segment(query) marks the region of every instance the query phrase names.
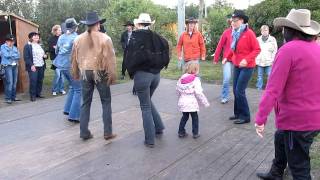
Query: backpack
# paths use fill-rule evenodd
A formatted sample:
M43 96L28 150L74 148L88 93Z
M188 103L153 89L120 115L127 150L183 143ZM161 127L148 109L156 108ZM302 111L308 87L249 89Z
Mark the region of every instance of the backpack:
M133 33L126 48L125 65L130 75L134 74L136 70L147 67L160 70L167 67L169 63L170 59L170 53L168 41L164 38L156 33L151 31L133 32Z

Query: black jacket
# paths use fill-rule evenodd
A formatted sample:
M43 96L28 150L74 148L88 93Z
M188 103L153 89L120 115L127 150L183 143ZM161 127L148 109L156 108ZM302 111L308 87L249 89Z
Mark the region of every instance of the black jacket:
M31 67L33 64L33 60L32 45L28 43L24 46L23 55L24 58L26 71L31 71Z
M56 56L55 49L53 46L56 46L57 42L59 38L59 36L54 36L50 37L50 38L48 42L49 47L50 59L53 61L54 60Z
M163 67L158 66L154 61L155 61L151 56L151 51L154 47L153 42L153 32L150 30L137 30L132 32L131 38L128 45L127 50L125 61L126 67L131 78L133 78L134 75L136 71L142 71L149 72L155 74L160 72Z
M126 29L126 31L122 33L121 38L121 42L120 40L122 48L124 50L125 50L127 46L129 36L128 38L128 32Z

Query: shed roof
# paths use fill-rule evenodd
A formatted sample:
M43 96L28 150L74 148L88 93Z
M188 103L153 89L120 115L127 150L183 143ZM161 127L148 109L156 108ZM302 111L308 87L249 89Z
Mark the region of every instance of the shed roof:
M8 17L8 15L20 20L32 25L38 28L39 28L39 25L36 24L26 19L24 19L24 18L14 14L15 13L8 13L0 12L0 17L5 16L7 15Z

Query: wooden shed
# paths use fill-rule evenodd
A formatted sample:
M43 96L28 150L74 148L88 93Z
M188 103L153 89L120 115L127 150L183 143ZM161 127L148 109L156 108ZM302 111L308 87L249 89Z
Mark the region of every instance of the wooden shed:
M11 21L11 29L12 33L16 38L16 45L20 53L21 58L19 64L18 78L17 87L17 91L20 92L25 92L28 88L28 75L26 71L25 70L25 64L23 58L23 50L24 46L28 41L28 34L33 31L38 32L38 25L34 23L16 15L11 13L1 13L0 11L0 40L1 46L5 41L5 36L10 33L10 25L9 21ZM3 83L1 79L0 82L0 92L3 92Z

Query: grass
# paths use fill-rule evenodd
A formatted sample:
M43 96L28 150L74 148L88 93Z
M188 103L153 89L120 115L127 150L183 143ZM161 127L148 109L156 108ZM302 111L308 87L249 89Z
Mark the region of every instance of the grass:
M313 168L313 169L317 169L319 174L318 174L320 178L320 133L315 139L311 149L310 155L311 159L311 164Z

